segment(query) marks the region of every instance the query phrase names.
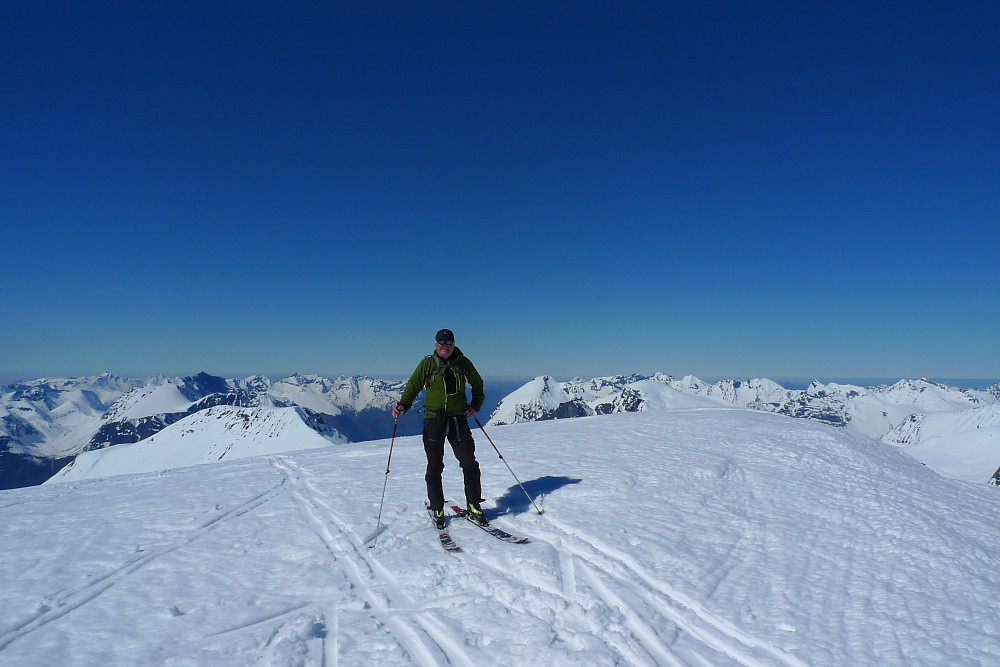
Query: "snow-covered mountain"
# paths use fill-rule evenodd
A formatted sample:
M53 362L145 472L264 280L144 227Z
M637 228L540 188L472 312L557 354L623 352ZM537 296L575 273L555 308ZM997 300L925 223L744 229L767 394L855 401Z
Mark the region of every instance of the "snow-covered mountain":
M635 375L596 378L589 380L578 378L562 383L551 376L540 376L530 381L503 399L489 418L488 424L493 426L621 412L634 412L650 409L718 405L717 401L708 400L698 396L690 396L663 381L667 376L660 375L650 379Z
M333 427L325 423L322 416L305 408L293 408L216 406L195 413L138 442L82 453L45 483L53 483L107 477L115 475L143 473L269 454L328 446L332 444L344 444L349 441Z
M710 407L654 410L490 428L490 435L544 513L538 515L498 457L481 455L486 513L494 524L530 539L528 544L504 544L457 517L448 526L462 551L444 553L424 511L424 456L419 437L396 437L391 475L385 475L388 440L262 456L149 474L60 483L0 492L0 665L17 665L652 665L804 667L991 665L1000 653L1000 495L993 489L944 477L893 447L823 423L715 404ZM457 465L445 469L445 492L460 500L463 478ZM383 488L387 490L379 535L375 529ZM212 413L237 415L253 408L215 408Z
M905 451L934 469L959 479L974 480L989 480L996 486L1000 479L1000 403L966 410L917 413L910 416L881 438L883 442L902 447Z
M561 384L550 376L541 376L532 380L503 399L490 417L489 424L497 425L591 415L595 414L594 410L588 406L586 402L579 400L563 388Z
M0 388L0 489L39 484L59 469L85 448L102 423L103 416L119 397L151 380L137 380L105 374L99 376L76 378L46 378L14 384Z
M296 375L271 383L269 391L272 395L280 396L298 405L322 412L328 412L331 404L336 408L338 414L345 412L361 412L367 409L391 410L405 386L404 381L388 381L365 376L341 377L332 380L313 375ZM322 399L325 403L308 404L318 398Z
M932 442L906 448L914 457L940 471L972 481L987 481L1000 466L1000 451L990 426L984 427L1000 407L1000 384L984 390L957 388L925 380L902 380L892 385L869 387L815 381L803 390L789 390L768 379L734 380L706 383L692 376L677 379L663 373L647 378L639 376L620 376L559 382L550 376L536 378L502 400L487 423L498 425L590 415L713 405L737 406L816 421L900 445L916 445L915 427L931 416L931 427L922 431Z
M184 378L152 377L132 380L107 374L90 378L43 379L9 386L0 392L0 489L41 483L80 453L145 440L175 424L184 423L197 414L219 405L247 408L304 408L288 414L302 418L305 425L315 428L318 422L302 417L308 412L321 417L324 429L337 429L345 440L358 441L381 437L392 429L391 407L401 394L404 383L361 377L322 378L314 375L295 375L275 382L260 375L238 380L203 374Z
M79 378L46 378L11 385L0 390L0 444L19 444L32 447L40 456L54 457L72 455L85 445L92 427L98 424L113 403L124 394L150 380L136 380L105 374L99 376Z
M406 381L392 381L364 376L341 376L335 379L328 379L313 375L296 375L271 383L267 393L274 398L330 416L329 422L354 443L384 437L392 428L391 409L402 394ZM422 395L415 403L414 408L420 408L423 400ZM413 431L412 427L400 429L400 433Z
M203 411L219 406L250 408L300 408L322 418L324 428L335 428L345 439L356 442L383 437L392 430L391 408L406 383L359 376L332 379L300 374L274 381L257 375L244 379L229 379L203 374L183 378L153 377L133 380L108 374L87 378L43 379L5 387L0 394L0 489L41 483L82 452L142 441ZM972 418L942 419L932 431L937 452L977 451L981 462L967 467L962 461L942 466L941 461L956 454L935 455L913 439L886 435L906 427L913 416L957 413L1000 405L1000 384L985 390L959 389L923 380L904 380L892 385L874 387L814 382L804 390L789 390L768 379L706 383L692 376L677 379L662 373L649 377L626 375L559 382L550 376L540 376L503 398L487 423L496 425L614 413L718 405L746 407L844 427L876 439L886 436L929 465L952 475L960 469L965 479L988 479L1000 466L1000 458L982 438L983 426L971 431L962 426ZM399 435L420 432L419 411L414 419L401 420ZM984 478L982 468L993 466Z

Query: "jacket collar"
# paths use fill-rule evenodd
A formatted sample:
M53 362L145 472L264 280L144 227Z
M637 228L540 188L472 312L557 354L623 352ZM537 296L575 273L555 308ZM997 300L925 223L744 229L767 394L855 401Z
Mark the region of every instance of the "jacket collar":
M464 356L460 349L456 346L448 359L446 360L440 356L436 349L432 355L436 362L443 364L452 363L457 361Z

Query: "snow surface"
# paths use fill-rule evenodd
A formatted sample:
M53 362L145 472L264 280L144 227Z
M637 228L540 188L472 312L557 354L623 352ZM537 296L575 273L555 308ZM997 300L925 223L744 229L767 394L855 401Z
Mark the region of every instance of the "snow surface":
M419 437L396 438L388 477L385 472L389 441L344 445L160 472L0 492L0 665L740 665L993 665L1000 654L1000 527L997 489L945 478L890 446L822 424L743 409L721 407L649 411L497 427L489 434L545 514L537 514L480 432L476 430L488 515L498 525L532 540L523 546L502 543L458 518L450 523L461 553L443 552L424 512L424 456ZM449 453L445 475L446 492L461 494L461 472ZM375 543L375 524L383 483L386 488L382 530Z

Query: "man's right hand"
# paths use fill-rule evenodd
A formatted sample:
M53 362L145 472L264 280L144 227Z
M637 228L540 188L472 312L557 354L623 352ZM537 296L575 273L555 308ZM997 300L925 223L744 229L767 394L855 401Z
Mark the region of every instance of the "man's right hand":
M392 411L392 416L397 419L408 410L402 403L397 401Z

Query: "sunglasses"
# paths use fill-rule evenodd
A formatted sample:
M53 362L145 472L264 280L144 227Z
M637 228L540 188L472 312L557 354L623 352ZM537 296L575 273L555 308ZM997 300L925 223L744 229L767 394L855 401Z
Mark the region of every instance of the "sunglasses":
M441 345L454 345L454 341L452 340L437 340L436 342Z

